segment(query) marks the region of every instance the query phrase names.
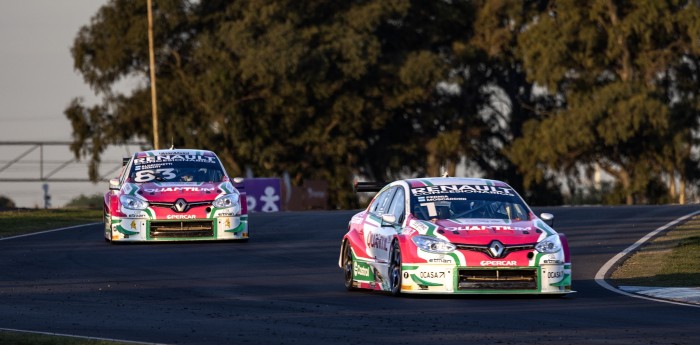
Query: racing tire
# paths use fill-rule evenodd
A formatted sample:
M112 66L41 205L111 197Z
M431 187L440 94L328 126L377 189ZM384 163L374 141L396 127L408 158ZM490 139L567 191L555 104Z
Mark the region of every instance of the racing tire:
M390 258L389 271L389 275L390 293L394 296L399 296L401 293L402 267L401 249L399 244L396 240L392 245L392 249Z
M345 288L349 291L355 290L355 287L353 285L354 281L353 276L354 278L354 265L352 251L350 244L347 242L345 242L343 253L343 260L344 282Z

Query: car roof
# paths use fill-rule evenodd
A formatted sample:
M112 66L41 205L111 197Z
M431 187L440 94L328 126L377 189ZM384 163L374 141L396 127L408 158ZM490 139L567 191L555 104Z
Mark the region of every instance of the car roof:
M460 177L432 177L430 178L417 178L404 180L410 188L415 188L439 185L485 185L503 187L511 187L506 183L501 181L489 179Z
M207 156L217 156L211 151L206 150L184 149L167 149L163 150L153 150L143 151L135 153L135 158L140 158L152 156L169 155L184 155Z

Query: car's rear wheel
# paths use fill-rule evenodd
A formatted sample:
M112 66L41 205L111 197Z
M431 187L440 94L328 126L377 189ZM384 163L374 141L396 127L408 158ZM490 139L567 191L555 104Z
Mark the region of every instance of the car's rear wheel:
M402 263L401 254L401 250L398 242L393 242L389 269L390 279L390 291L392 295L397 296L401 293L401 289L402 269L401 267Z
M344 248L343 260L344 280L344 284L347 290L351 291L355 289L353 285L354 281L353 276L354 278L354 274L353 259L352 250L349 243L346 241Z

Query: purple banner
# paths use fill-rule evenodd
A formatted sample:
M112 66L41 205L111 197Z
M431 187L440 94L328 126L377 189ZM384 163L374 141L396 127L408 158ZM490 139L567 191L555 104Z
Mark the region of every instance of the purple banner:
M280 212L281 200L280 178L246 178L243 182L246 194L248 210L248 212Z

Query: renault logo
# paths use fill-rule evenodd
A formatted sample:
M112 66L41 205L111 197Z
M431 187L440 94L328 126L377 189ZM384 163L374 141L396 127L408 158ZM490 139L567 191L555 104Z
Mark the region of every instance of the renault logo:
M187 211L189 208L189 206L187 202L183 199L178 199L174 204L173 206L173 210L179 213L181 213Z
M497 258L499 258L503 253L505 247L504 246L500 241L494 240L489 245L488 249L492 257Z

